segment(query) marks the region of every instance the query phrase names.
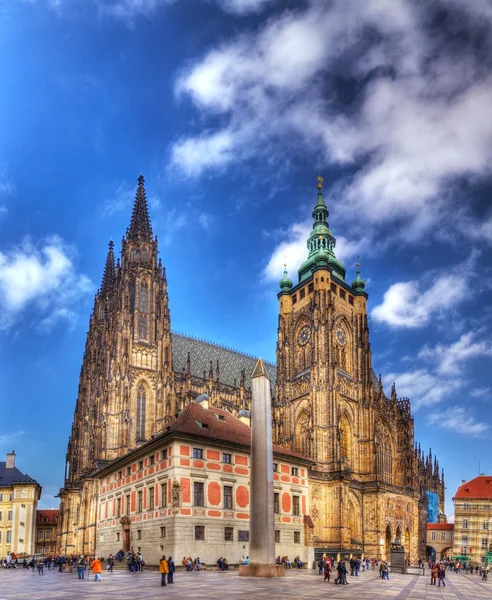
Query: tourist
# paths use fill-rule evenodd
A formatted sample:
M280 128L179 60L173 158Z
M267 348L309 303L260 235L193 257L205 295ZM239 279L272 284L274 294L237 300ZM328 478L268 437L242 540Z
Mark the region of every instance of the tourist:
M330 582L330 562L327 560L325 560L323 570L324 568L324 581L326 581Z
M436 585L436 583L438 572L438 568L436 563L434 563L430 569L431 575L431 585Z
M294 560L294 561L299 569L301 569L303 566L303 564L298 554Z
M219 567L220 571L224 571L225 569L222 557L220 557L217 559L217 563Z
M384 580L384 579L389 580L389 572L387 563L385 561L381 561L380 567L379 572L380 570L381 579Z
M167 556L163 555L160 561L159 566L159 571L161 575L161 586L166 586L166 576L169 572L168 561L167 563L166 557Z
M487 581L488 571L489 570L488 566L484 566L482 569L482 581Z
M44 560L41 556L37 561L37 568L38 574L43 574L44 564Z
M326 560L322 555L318 561L318 563L319 575L322 575L326 564Z
M168 583L173 585L174 581L175 564L171 556L170 555L167 561L168 565Z
M107 568L108 572L113 572L114 562L114 558L112 554L110 554L108 558L108 564Z
M92 562L90 567L95 576L95 581L101 581L102 565L100 559L96 556Z
M199 571L201 570L201 564L200 559L201 558L197 557L196 558L193 564L194 564L196 570Z
M447 586L446 585L444 580L445 578L445 567L443 563L441 562L438 567L438 587L440 587L442 582L443 587Z
M83 555L80 555L80 557L77 563L78 579L84 579L85 577L85 573L87 565L87 561Z

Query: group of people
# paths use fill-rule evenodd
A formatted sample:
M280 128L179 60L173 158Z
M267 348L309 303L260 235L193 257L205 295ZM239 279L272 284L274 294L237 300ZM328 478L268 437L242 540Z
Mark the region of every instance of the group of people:
M324 582L330 582L331 578L331 572L336 570L337 576L333 582L337 585L348 585L347 576L350 570L350 576L359 576L359 572L375 568L379 565L380 575L383 578L389 578L387 564L383 560L380 564L377 560L367 558L364 559L353 557L347 563L344 559L337 561L331 557L324 555L319 558L317 563L319 575L324 575Z
M429 564L430 571L431 577L431 585L436 585L436 581L438 580L438 587L441 587L441 582L444 588L445 586L445 566L442 561L439 563L435 562Z
M171 555L167 559L166 555L163 555L160 561L159 566L159 571L161 575L161 586L167 586L167 584L174 584L174 580L175 564Z
M184 566L187 571L199 571L201 570L201 566L202 564L199 557L196 557L194 560L190 557L183 557L182 561L182 565Z
M280 555L276 557L276 563L279 564L283 564L285 568L292 568L293 565L288 556L283 556L281 557ZM298 555L293 561L295 565L298 568L302 568L304 564Z

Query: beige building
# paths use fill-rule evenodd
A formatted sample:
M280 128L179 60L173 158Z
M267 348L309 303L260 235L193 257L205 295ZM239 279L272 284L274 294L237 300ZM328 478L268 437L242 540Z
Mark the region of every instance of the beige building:
M56 553L56 533L57 521L59 510L47 509L45 510L38 510L36 514L36 553L42 553L47 555Z
M442 560L451 556L454 542L454 523L439 522L437 523L427 523L427 560Z
M479 563L487 552L492 551L492 476L481 475L467 482L463 480L453 498L455 514L453 555L466 555L475 563Z
M32 478L15 467L15 452L6 454L6 462L0 462L0 558L8 557L12 553L19 555L34 553L36 513L37 504L41 494L41 486Z
M208 406L208 398L204 397L200 403L193 402L162 432L136 450L110 463L95 475L99 492L96 543L96 552L103 556L123 550L141 551L147 564L158 564L161 554L172 555L179 565L184 556L199 557L203 563L215 565L219 556L226 557L229 563L240 563L241 557L249 555L250 480L250 455L251 431L247 414L237 418L226 411ZM309 513L308 470L312 462L297 454L280 447L274 447L274 468L275 554L293 559L297 556L311 564L314 557L310 524L302 517Z
M279 446L313 460L308 475L310 499L307 517L314 526L313 541L317 553L367 555L387 558L392 543L397 537L404 543L409 559L425 558L428 493L432 492L441 511L444 505L444 477L434 456L424 454L415 443L410 399L398 397L394 384L388 395L372 367L367 291L358 266L352 283L346 277L346 268L335 256L336 240L328 224L328 210L323 199L321 179L313 214L313 227L307 242L307 259L300 267L296 284L285 274L280 283L276 365L266 364L272 384L273 440ZM251 376L257 359L227 348L172 332L166 272L158 256L158 244L149 219L144 182L140 176L130 225L122 242L121 259L115 260L113 242L109 247L101 287L96 294L87 337L72 428L68 443L65 482L60 492L59 547L62 552L95 552L98 496L95 473L109 461L119 460L165 430L179 412L201 395L208 394L210 406L236 415L251 408Z

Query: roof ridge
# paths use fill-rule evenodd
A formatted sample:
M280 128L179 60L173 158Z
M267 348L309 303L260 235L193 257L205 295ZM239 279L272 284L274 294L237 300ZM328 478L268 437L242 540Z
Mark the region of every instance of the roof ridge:
M252 359L258 360L258 356L239 350L235 348L231 347L197 336L188 334L171 329L171 333L175 335L191 339L205 343L216 347L221 349L230 351ZM276 368L276 364L267 360L263 360L263 364Z

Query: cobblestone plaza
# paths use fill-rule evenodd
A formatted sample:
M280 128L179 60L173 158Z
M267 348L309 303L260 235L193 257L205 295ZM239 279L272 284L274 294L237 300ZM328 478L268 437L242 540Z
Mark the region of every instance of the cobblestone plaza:
M292 598L329 598L335 600L354 598L358 600L386 599L403 600L455 600L492 599L492 582L482 582L480 577L448 573L445 588L430 586L430 577L392 574L389 581L381 581L375 571L363 573L358 577L349 577L349 586L335 586L332 578L331 583L325 583L316 571L287 571L285 578L277 579L239 578L237 571L226 572L176 573L174 585L160 588L160 574L154 570L132 575L125 571L117 571L113 574L103 573L103 582L95 583L92 574L90 580L77 580L77 574L62 574L55 571L46 571L43 575L18 569L14 570L0 570L0 600L6 600L34 598L40 600L71 599L117 600L125 598L152 600L159 598L173 597L178 599L197 598L204 600L222 598L235 598L265 600Z

